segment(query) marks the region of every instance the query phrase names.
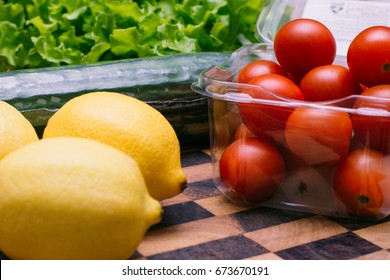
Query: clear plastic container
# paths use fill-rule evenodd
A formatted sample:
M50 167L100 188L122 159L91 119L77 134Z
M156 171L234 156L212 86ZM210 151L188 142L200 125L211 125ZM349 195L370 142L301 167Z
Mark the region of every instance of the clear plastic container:
M275 60L271 41L246 46L235 51L226 64L213 67L202 73L197 82L192 84L193 90L209 98L210 139L214 184L227 198L236 203L293 210L332 216L378 220L390 215L390 98L369 98L361 96L349 96L345 98L323 102L309 102L286 99L255 85L241 84L234 81L237 74L248 62L259 59ZM379 129L374 132L367 133L362 137L358 137L352 132L347 142L347 154L338 155L318 138L327 138L328 134L302 137L301 132L293 127L289 131L290 142L286 141L286 128L280 128L279 120L271 110L292 111L310 110L319 115L341 114L351 119L355 131L355 124L367 123ZM246 166L235 166L236 174L226 174L227 165L239 164L245 161L221 160L236 143L244 144L250 137L242 131L245 108L257 108L259 114L257 118L267 119L269 134L272 139L260 140L273 146L275 153L255 168L252 162ZM293 1L275 1L270 6L266 6L259 19L258 29L262 38L273 37L282 22L302 15L302 5L311 0L297 0ZM255 198L256 194L236 186L229 185L231 181L222 179L232 175L238 178L244 174L247 179L254 174L265 178L274 171L271 167L275 165L276 158L282 158L284 170L275 175L280 177L273 179L274 187L272 194L260 199ZM347 185L351 195L351 200L358 199L363 203L371 203L369 210L355 209L342 200L335 190L336 182ZM256 154L256 150L251 154L237 148L235 155L244 159ZM341 141L343 132L334 136L330 136L324 143ZM246 93L252 91L262 91L264 98L254 98ZM334 63L345 64L345 56L338 54ZM369 104L369 106L357 106L357 104ZM348 3L364 1L344 1ZM373 146L374 141L380 144ZM311 151L319 151L313 155ZM315 124L316 118L311 120Z
M275 0L273 1L267 1L258 19L256 28L260 41L269 43L272 42L277 32L287 21L302 17L315 19L323 23L329 28L335 37L337 44L339 55L345 55L350 41L361 31L370 26L379 25L385 25L390 26L390 0L342 0L338 1L328 0Z

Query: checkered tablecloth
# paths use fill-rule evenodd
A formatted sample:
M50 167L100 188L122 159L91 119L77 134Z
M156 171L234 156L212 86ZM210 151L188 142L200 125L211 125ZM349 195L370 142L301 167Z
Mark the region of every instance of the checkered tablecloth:
M293 259L297 260L312 259L390 259L390 217L376 222L320 216L320 215L262 207L249 208L231 203L215 187L212 178L212 168L209 150L196 149L182 153L182 164L188 180L188 186L183 193L173 198L163 201L164 213L161 223L150 228L134 255L129 259L171 260L206 259ZM0 253L1 260L8 258Z
M307 259L390 259L390 217L377 222L366 221L328 217L312 214L262 207L248 208L230 203L216 188L213 182L210 156L208 150L197 150L182 154L182 163L188 179L188 187L183 193L171 199L163 201L164 209L164 216L161 223L151 228L140 245L133 259L151 259L156 260L177 259L181 260L192 259L292 259L300 260Z

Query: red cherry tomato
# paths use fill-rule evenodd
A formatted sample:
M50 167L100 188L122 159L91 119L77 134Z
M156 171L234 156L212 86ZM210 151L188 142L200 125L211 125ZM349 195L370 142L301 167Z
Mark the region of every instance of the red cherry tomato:
M374 26L364 30L355 37L348 48L347 57L347 62L352 75L360 82L364 85L369 87L381 84L390 84L390 27L384 26Z
M292 153L299 157L305 162L310 165L335 163L348 152L352 135L352 121L347 113L335 111L312 108L297 108L290 116L286 122L285 133L285 139L288 147Z
M248 138L238 140L229 145L223 153L220 159L219 164L220 177L222 184L226 189L227 196L233 199L243 202L259 202L270 198L278 188L285 175L285 166L283 158L274 146L266 142L256 138Z
M390 119L389 115L385 116L380 116L381 112L390 112L390 85L379 85L366 89L357 100L354 106L361 113L352 114L351 117L356 138L361 141L362 145L365 147L377 150L384 153L390 153Z
M310 101L326 101L334 99L338 99L352 95L360 94L363 90L359 83L354 80L350 72L346 67L338 65L323 65L315 68L311 70L304 76L299 85L305 100Z
M267 99L272 99L276 100L280 98L274 97L272 95L276 95L282 98L285 98L298 100L302 100L304 99L300 89L293 81L283 76L275 74L268 74L259 76L249 81L249 84L257 85L262 87L268 90L272 94L266 93L265 95L264 91L260 91L254 90L254 97L259 97ZM257 95L258 92L261 95Z
M289 73L298 78L303 76L310 70L316 67L324 65L332 64L336 55L336 42L330 30L325 25L315 20L302 18L291 21L282 26L280 30L277 33L274 40L274 49L276 58L280 65Z
M299 208L303 207L307 209L328 209L331 207L334 200L334 195L329 183L328 177L326 177L327 173L317 167L305 166L287 173L286 177L280 187L277 193L273 199L290 203Z
M282 143L284 138L283 132L286 121L293 109L288 107L284 107L276 105L268 105L249 103L240 103L238 105L242 119L244 123L252 133L261 138L272 139ZM303 100L303 96L298 86L289 79L283 76L275 74L266 74L253 79L248 83L259 86L244 90L253 97L257 99L277 100L281 101L285 98L299 100Z
M246 66L242 68L237 76L236 81L240 83L247 83L254 78L265 74L276 74L284 76L288 77L287 76L287 72L277 63L273 61L269 60L257 60L247 64Z
M386 160L382 154L373 150L365 149L360 149L352 152L345 157L339 164L336 169L334 177L333 188L336 194L345 205L349 213L353 215L364 216L377 216L381 215L380 210L384 208L390 211L388 203L390 199L388 190L390 186L390 161Z

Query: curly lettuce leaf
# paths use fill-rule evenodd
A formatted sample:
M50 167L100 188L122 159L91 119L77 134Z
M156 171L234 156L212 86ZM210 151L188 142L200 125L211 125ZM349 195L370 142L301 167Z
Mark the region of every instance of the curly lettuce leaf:
M121 56L130 56L135 55L142 57L152 55L153 53L147 45L140 45L138 42L142 36L139 32L136 27L131 27L124 29L114 29L112 34L110 38L111 50L114 55Z
M61 65L85 63L126 58L208 51L232 51L247 43L256 42L255 31L255 23L265 0L61 0L9 0L0 2L0 62L0 71Z

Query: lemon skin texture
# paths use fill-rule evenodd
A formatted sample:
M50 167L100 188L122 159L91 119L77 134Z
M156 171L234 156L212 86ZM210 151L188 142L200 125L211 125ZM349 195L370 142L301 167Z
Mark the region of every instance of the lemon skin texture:
M147 186L152 197L160 201L180 194L186 186L186 177L181 167L180 156L180 147L178 139L173 128L161 113L148 104L137 99L123 94L112 92L91 92L71 99L50 118L43 134L43 138L66 136L82 137L96 140L112 146L124 152L136 160L143 174Z
M60 137L37 141L27 145L10 154L0 161L0 249L12 259L126 259L132 256L150 226L160 221L162 212L161 204L150 196L137 162L117 149L94 140L69 137Z
M30 122L23 116L23 114L14 107L4 101L0 101L0 159L19 148L25 145L35 141L39 140L36 132L34 128Z

